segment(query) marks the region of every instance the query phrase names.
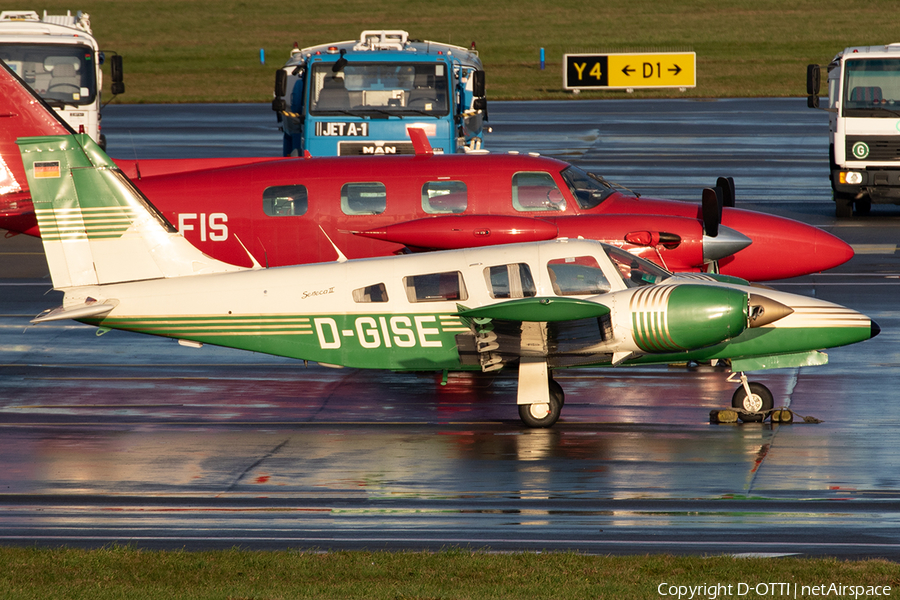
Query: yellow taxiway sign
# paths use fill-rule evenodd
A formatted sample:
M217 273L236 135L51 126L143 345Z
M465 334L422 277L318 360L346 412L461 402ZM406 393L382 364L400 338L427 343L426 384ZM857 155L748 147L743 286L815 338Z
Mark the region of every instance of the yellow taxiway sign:
M654 53L578 54L565 54L564 59L564 89L627 89L650 88L696 88L696 54L692 52L661 52Z

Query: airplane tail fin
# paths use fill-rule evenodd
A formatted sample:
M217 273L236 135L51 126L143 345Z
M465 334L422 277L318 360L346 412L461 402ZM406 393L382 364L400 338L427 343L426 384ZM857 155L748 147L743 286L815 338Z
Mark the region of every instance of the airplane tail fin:
M56 289L239 270L243 268L221 262L205 255L185 240L87 134L22 138L18 142L53 283Z

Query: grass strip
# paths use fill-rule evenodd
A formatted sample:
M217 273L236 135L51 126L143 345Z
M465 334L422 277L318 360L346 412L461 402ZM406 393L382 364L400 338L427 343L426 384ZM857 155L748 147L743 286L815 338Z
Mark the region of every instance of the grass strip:
M900 590L900 565L882 560L849 561L797 558L680 557L668 555L621 557L595 556L572 553L524 553L502 554L456 550L437 552L354 552L242 551L237 549L211 552L150 551L118 546L95 550L19 548L0 548L0 597L7 599L164 599L300 599L311 598L374 599L609 598L626 599L676 597L677 586L694 586L696 598L725 598L794 597L794 584L798 597L823 597L828 586L852 586L873 592L876 586L892 586L887 597ZM812 586L826 586L815 593ZM839 596L848 598L848 588Z

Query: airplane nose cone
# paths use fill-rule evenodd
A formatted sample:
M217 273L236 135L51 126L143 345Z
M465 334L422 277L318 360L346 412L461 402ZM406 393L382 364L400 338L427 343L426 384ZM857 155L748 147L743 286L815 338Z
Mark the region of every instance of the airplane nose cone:
M787 218L733 208L726 208L723 212L723 225L736 229L752 240L753 244L740 252L719 261L719 273L742 277L751 281L760 281L790 278L831 269L848 261L854 254L852 249L847 243L833 235L816 227Z
M703 257L705 261L712 261L721 259L732 255L752 244L753 240L735 229L720 225L718 229L718 235L714 237L708 236L704 234L702 239Z
M879 325L873 320L870 321L871 325L871 328L870 339L876 337L881 331L881 329Z
M851 259L855 254L851 246L839 238L827 232L820 229L816 229L815 250L818 260L822 266L818 271L823 271L843 264Z

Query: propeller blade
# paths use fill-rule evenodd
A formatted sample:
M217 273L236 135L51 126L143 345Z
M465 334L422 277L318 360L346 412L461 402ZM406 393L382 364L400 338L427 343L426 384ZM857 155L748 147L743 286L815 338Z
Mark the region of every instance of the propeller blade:
M723 199L720 191L712 188L705 188L702 193L702 215L705 234L710 237L717 237L721 220L723 204Z
M716 187L723 189L723 206L733 208L735 205L735 186L733 177L719 177L716 183Z

